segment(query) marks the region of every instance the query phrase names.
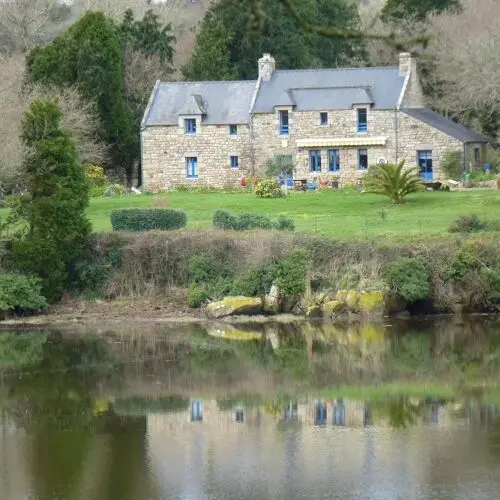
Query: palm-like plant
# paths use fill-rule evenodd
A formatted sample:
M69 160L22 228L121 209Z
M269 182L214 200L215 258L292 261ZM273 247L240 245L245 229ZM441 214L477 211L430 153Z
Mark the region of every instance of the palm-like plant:
M418 168L411 168L404 171L404 160L395 165L390 163L382 165L375 165L371 166L364 179L363 185L365 192L380 194L390 197L394 204L402 203L408 194L423 191L424 186L418 175Z

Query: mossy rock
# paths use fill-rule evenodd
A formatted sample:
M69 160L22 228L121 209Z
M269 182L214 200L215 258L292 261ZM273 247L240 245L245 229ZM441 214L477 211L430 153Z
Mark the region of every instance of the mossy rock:
M207 315L211 318L219 318L237 315L253 315L262 313L263 309L262 301L260 298L239 296L230 296L218 301L209 303L206 308Z
M324 316L326 317L330 317L333 315L337 315L342 313L345 312L346 307L344 302L343 302L335 300L333 301L328 301L322 304L322 311Z
M307 308L306 312L306 316L310 318L318 318L322 317L322 310L321 306L316 305L312 305Z
M349 290L346 295L345 299L345 303L348 308L351 312L359 312L359 302L361 294L358 292L354 290Z
M358 309L361 314L374 316L383 315L385 311L386 307L386 301L385 294L381 292L364 292L359 295L358 300Z

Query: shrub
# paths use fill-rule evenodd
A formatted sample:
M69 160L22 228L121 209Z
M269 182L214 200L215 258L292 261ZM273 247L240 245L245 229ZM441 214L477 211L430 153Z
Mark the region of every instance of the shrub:
M393 164L377 165L372 165L364 178L363 185L366 192L388 196L394 204L402 203L405 197L409 194L424 190L423 184L418 176L418 168L412 168L404 171L405 162L401 161L398 165Z
M500 301L500 262L493 269L489 276L491 288L491 297L493 300Z
M482 231L487 229L487 223L483 221L475 214L469 215L461 215L452 223L448 229L448 232L453 233L468 233Z
M275 222L268 217L260 214L250 213L242 213L237 215L233 215L226 211L222 210L219 210L214 213L213 220L213 224L214 228L226 230L234 230L239 231L255 229L273 229L294 231L295 225L292 219L288 217L282 216Z
M295 229L295 224L292 218L285 216L280 216L274 226L277 230L288 231L294 231Z
M441 168L447 177L448 178L457 181L462 180L463 170L462 151L451 150L444 153L441 163Z
M27 276L12 274L0 274L0 318L10 312L29 312L41 310L47 308L47 299L42 295L41 288L42 288L40 279Z
M209 295L204 287L196 283L192 283L188 290L188 294L187 303L190 308L198 308L209 299Z
M185 212L177 210L167 209L122 209L111 212L111 223L114 231L126 231L137 232L155 230L173 230L185 227L187 222L187 218Z
M98 185L94 185L89 188L89 196L93 198L102 197L106 191L106 186Z
M85 164L83 166L85 174L85 178L89 186L104 186L107 181L103 168L97 165L91 164Z
M278 274L278 265L273 262L265 262L260 264L252 266L236 277L233 283L231 293L234 295L241 295L251 297L255 296L257 297L266 295L269 291Z
M407 258L398 260L389 264L386 269L386 278L391 289L400 297L409 302L414 302L418 300L424 299L429 296L430 288L429 272L427 267L419 258Z
M286 257L285 257L278 262L278 276L275 282L278 286L284 295L291 296L302 294L306 288L306 279L308 260L308 255L306 251L301 249L295 249Z
M264 198L278 198L283 196L283 192L282 192L278 182L276 179L262 179L256 184L255 189L255 193L257 197Z
M103 196L107 197L120 196L125 195L126 191L123 185L118 183L113 183L115 184L110 184L106 186L104 191L102 195Z

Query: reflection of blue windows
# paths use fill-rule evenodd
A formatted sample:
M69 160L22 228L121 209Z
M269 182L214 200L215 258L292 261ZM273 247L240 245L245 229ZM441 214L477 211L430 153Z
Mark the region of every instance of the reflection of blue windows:
M191 407L191 421L194 422L199 422L203 421L203 406L202 401L198 400L192 402Z
M315 425L325 425L327 422L327 408L324 402L320 401L315 405Z
M284 419L289 421L298 419L298 406L297 402L291 402L285 407L284 414Z
M364 411L364 426L369 426L373 425L372 417L371 416L371 412L368 406L365 406Z
M334 405L333 424L339 426L344 426L345 424L345 406L342 401L340 401Z
M244 421L244 414L243 410L240 409L235 411L235 421L238 423L243 423Z

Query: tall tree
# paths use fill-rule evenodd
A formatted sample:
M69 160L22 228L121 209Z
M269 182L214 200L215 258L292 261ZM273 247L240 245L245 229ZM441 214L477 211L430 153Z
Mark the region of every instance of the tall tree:
M257 29L251 27L256 15L251 9L252 3L247 0L220 0L211 7L202 23L193 57L183 69L185 79L223 79L232 78L251 79L257 76L257 59L265 52L272 53L281 68L300 68L344 65L360 54L364 45L358 40L348 40L340 38L327 38L308 33L299 27L288 9L280 2L273 0L260 0L262 12L259 16L261 24ZM323 24L326 17L330 27L348 29L357 27L359 22L356 4L343 0L302 0L296 8L300 16L312 23Z
M56 38L47 46L33 50L28 58L28 75L32 81L50 85L63 86L75 86L86 99L95 101L101 122L101 137L110 147L112 166L125 168L130 182L139 156L139 143L132 112L126 102L124 83L124 50L123 41L114 22L105 18L101 12L88 12L62 35Z
M76 149L71 136L60 128L61 112L56 102L34 100L25 115L23 121L23 139L28 150L25 160L25 172L28 179L29 196L22 201L18 212L29 226L28 232L15 242L13 250L17 263L22 270L42 277L44 295L51 300L56 300L61 297L69 267L82 252L90 232L90 224L85 215L85 210L88 204L88 191L83 170L78 164Z

